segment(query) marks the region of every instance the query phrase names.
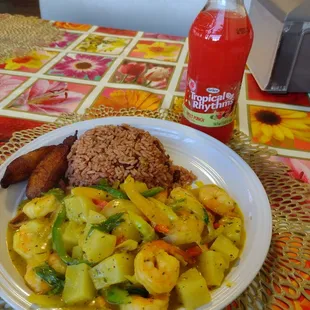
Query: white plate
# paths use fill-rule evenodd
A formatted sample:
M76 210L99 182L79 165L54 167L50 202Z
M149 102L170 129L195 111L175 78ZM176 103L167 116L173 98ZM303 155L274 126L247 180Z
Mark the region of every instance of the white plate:
M153 135L159 138L175 163L193 171L197 175L199 180L216 184L226 189L239 204L244 215L247 237L244 250L239 261L226 278L225 282L233 285L229 288L224 284L212 294L212 302L200 308L203 309L214 310L223 308L239 296L251 282L263 264L269 248L272 229L270 204L263 187L256 175L246 163L234 152L226 146L209 136L193 129L171 122L153 119L134 117L112 117L81 122L58 129L40 137L22 148L0 167L0 177L1 179L8 163L18 156L45 145L60 143L77 129L80 135L87 130L100 125L114 124L116 125L125 123L148 131ZM26 298L30 292L23 280L14 267L11 262L6 244L6 231L8 222L15 214L17 205L24 195L26 182L9 187L8 191L0 189L1 212L0 223L0 251L1 255L0 268L0 296L16 309L27 309L31 306Z

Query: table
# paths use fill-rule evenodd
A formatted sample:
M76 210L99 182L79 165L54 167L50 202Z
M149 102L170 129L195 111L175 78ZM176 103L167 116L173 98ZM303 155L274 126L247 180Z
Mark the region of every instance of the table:
M116 109L133 108L155 111L160 108L169 108L178 114L181 110L184 95L188 56L187 38L107 28L88 25L59 22L53 22L55 26L65 31L61 39L53 43L43 51L34 51L23 57L9 59L0 65L0 146L8 142L14 132L26 129L31 129L45 124L54 122L61 113L84 113L87 108L105 106ZM290 167L290 175L301 183L310 183L310 96L305 94L271 95L261 91L250 72L246 67L239 100L238 114L235 126L250 137L252 142L263 144L277 151L279 155L270 158L274 161L284 163ZM294 309L299 310L310 309L309 286L308 282L308 290L304 290L297 298L279 300L273 309ZM304 281L309 281L310 275L303 273L302 277ZM291 288L285 288L292 296L293 283ZM305 264L310 268L310 260Z

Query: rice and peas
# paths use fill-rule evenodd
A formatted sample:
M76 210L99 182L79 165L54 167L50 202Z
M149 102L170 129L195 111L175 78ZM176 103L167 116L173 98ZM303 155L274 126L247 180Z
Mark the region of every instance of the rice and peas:
M178 186L183 186L191 184L196 178L194 174L182 167L174 166L168 154L167 155L161 142L146 131L126 125L117 126L110 125L106 126L100 126L87 131L75 142L68 156L69 167L67 173L70 185L75 186L87 186L95 184L101 179L106 179L112 184L117 181L122 183L130 174L135 180L146 183L148 187L161 186L165 188L170 188Z

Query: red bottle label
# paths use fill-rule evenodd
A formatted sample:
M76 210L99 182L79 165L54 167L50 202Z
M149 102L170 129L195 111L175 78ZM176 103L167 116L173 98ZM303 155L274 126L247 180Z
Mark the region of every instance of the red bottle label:
M240 83L223 88L212 87L212 85L205 87L198 86L198 83L189 77L188 80L188 85L183 108L183 115L188 121L194 124L205 127L218 127L225 126L235 120L236 101L238 97L240 87Z

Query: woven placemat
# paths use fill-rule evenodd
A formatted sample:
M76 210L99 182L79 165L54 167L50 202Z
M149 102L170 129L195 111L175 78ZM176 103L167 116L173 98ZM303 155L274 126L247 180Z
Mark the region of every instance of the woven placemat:
M242 295L231 305L229 309L251 309L255 310L276 309L296 309L295 304L302 296L310 300L309 290L310 286L309 276L310 272L307 261L310 261L310 240L309 236L310 224L310 186L296 180L289 175L289 168L281 163L273 162L268 159L277 153L263 145L253 144L247 136L239 131L235 131L229 146L247 162L259 177L268 195L272 207L273 223L273 232L271 246L264 265L254 280ZM80 121L111 116L136 116L149 117L179 122L181 116L169 110L149 111L141 111L133 109L116 111L111 108L102 107L95 109L88 109L84 115L74 114L64 114L54 123L35 128L14 133L10 141L0 148L0 163L21 147L43 134L60 127ZM0 301L0 310L10 306Z
M54 41L61 37L61 31L49 22L35 17L27 17L20 15L0 14L0 62L4 62L8 58L24 56L31 51L44 47L48 47Z

